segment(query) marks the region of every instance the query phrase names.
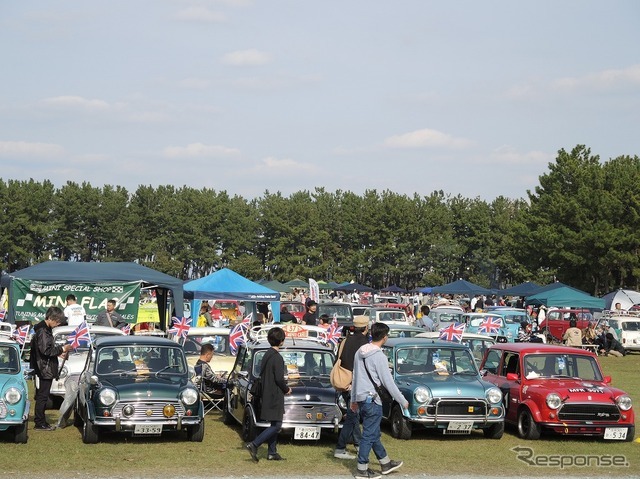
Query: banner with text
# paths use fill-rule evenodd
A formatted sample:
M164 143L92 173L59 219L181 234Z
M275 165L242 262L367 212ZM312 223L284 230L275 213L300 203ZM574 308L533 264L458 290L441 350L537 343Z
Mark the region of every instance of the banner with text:
M66 296L72 294L76 296L78 304L82 305L85 309L87 321L91 323L95 322L98 314L106 309L107 301L114 298L117 302L116 310L128 323L136 323L140 294L141 282L83 283L67 283L40 281L33 281L15 278L12 283L12 296L11 300L15 306L15 321L29 321L33 322L44 319L46 311L50 306L57 306L63 310L66 306Z

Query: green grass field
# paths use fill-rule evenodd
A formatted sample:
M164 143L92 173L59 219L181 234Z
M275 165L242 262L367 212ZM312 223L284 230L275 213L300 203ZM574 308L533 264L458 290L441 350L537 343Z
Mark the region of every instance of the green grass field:
M255 465L242 447L239 426L229 427L223 424L219 413L207 415L205 438L202 443L190 443L180 434L158 438L134 438L115 434L102 436L102 443L95 445L83 445L79 431L73 427L51 432L33 431L30 421L29 442L25 445L14 445L9 434L0 433L0 448L4 459L0 477L47 476L52 472L56 477L68 474L73 477L84 474L89 476L146 477L183 476L187 477L256 476L297 476L348 475L354 471L356 462L333 459L334 436L329 434L316 443L295 442L285 437L281 438L279 452L288 460L280 462L261 461ZM618 442L544 435L539 441L523 441L509 427L501 440L486 440L480 432L464 437L444 437L438 434L417 431L409 442L390 438L388 425L383 425L383 442L391 457L405 461L404 467L396 475L441 475L614 476L640 476L640 442ZM516 453L510 449L518 446L532 448L535 455L609 455L624 456L628 465L621 467L565 467L529 466L516 458ZM622 358L601 357L604 372L613 377L613 383L631 395L636 410L640 407L640 353ZM48 411L49 423L55 423L58 411ZM261 457L267 458L264 445L260 452Z

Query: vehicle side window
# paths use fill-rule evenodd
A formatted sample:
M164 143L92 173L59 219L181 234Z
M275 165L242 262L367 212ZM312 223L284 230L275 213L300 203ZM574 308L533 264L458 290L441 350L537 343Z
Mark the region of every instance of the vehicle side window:
M247 350L245 347L241 347L238 352L236 357L236 361L233 368L233 373L238 373L241 371L248 371L248 367L246 363L246 356Z
M506 353L504 359L501 376L505 376L510 373L514 373L519 374L519 355L512 353Z
M486 360L484 364L484 370L490 373L494 374L498 374L498 368L500 363L501 355L500 351L492 350L488 354Z

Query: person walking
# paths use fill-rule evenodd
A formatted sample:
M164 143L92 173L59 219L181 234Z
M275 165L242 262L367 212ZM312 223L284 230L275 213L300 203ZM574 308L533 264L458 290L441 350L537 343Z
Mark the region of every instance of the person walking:
M260 445L266 442L268 443L268 460L284 460L277 451L277 436L282 427L284 412L284 396L289 394L293 391L287 385L285 378L285 369L284 360L278 350L283 345L285 338L284 329L275 326L268 331L267 340L271 347L264 355L262 359L260 376L262 384L262 390L260 416L262 420L270 422L270 426L263 430L257 438L245 445L255 463L259 461L257 453Z
M57 307L49 307L45 314L45 318L34 327L34 338L32 344L30 359L30 365L39 379L39 383L35 397L35 407L34 414L35 430L51 431L55 428L46 422L45 410L53 380L58 378L59 372L58 356L68 353L72 348L71 344L55 345L52 329L64 323L66 319L61 309Z
M359 348L368 343L368 332L369 316L355 316L353 323L354 328L343 341L340 347L338 357L341 361L341 366L349 371L353 371L354 361L355 355ZM347 408L345 419L341 430L338 439L334 453L334 457L340 459L356 459L356 456L347 452L346 449L347 443L351 440L358 450L362 434L360 426L359 415L350 408ZM351 404L351 385L348 390L340 392L346 404Z
M358 463L355 479L378 479L382 476L369 468L369 456L372 448L380 464L382 474L386 475L400 468L404 462L390 459L381 441L382 400L376 391L378 386L384 386L404 410L408 409L409 403L397 387L389 369L387 357L381 349L388 338L389 326L379 321L371 327L372 342L361 347L356 353L354 363L351 402L350 407L353 412L359 412L363 427L362 436L358 453Z

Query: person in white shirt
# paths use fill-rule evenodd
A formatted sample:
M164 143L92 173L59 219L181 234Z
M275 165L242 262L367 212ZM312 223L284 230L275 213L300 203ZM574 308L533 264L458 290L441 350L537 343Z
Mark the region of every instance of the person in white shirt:
M66 298L67 305L64 310L64 315L66 316L67 320L69 326L77 326L86 319L86 314L85 309L81 305L77 303L77 299L75 295L69 294Z

